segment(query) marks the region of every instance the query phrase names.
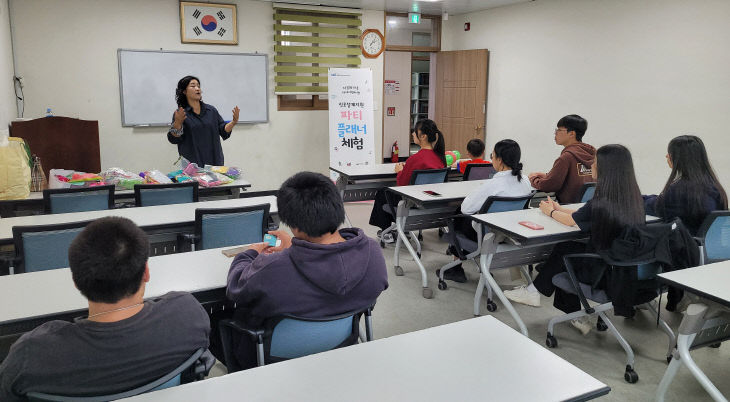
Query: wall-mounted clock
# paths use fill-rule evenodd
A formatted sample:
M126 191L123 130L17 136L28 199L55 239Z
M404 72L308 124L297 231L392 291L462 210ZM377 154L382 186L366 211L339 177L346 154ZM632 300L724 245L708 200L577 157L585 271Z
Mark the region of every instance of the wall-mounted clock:
M361 48L363 56L367 58L376 58L384 51L385 47L385 41L384 37L380 31L376 29L367 29L362 33L361 38Z

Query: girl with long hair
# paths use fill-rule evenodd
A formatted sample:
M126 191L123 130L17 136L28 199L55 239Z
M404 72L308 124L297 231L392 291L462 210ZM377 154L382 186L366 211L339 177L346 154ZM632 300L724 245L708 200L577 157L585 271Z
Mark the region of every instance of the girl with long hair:
M668 221L679 217L692 234L696 234L705 217L713 210L728 210L728 200L726 192L720 183L709 161L705 146L699 137L692 135L682 135L670 140L666 157L671 173L660 195L645 196L645 205L647 214L658 216Z
M565 271L563 256L567 254L608 249L615 238L619 236L625 227L633 225L641 225L645 223L644 203L636 180L633 162L630 151L622 145L612 144L598 148L592 167L592 174L596 182L595 196L578 210L567 208L549 198L540 204L541 211L557 221L568 226L577 226L584 232L590 232L590 241L588 245L576 242L558 243L547 261L539 266L539 273L531 285L504 292L508 299L521 303L536 306L540 305L539 292L548 297L555 292L554 306L567 313L580 310L581 306L577 296L561 291L552 284L552 278L557 274ZM585 334L590 331L591 325L584 316L582 320L573 320L573 325ZM580 269L576 274L580 277Z

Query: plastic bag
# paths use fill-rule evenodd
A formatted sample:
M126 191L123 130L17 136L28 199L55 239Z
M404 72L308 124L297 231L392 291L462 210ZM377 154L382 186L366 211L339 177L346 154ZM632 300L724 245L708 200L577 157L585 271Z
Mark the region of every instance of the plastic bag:
M197 172L192 177L197 180L200 186L205 187L213 187L232 182L232 179L224 175L214 172Z
M23 199L28 197L30 193L31 173L30 157L25 143L21 138L8 137L6 146L0 146L0 199ZM3 135L2 136L3 140L7 137ZM8 130L0 130L5 132Z
M235 167L217 166L205 165L204 170L219 173L227 176L234 180L239 179L241 174L239 168Z
M74 170L60 169L51 169L49 173L49 189L67 188L71 188L68 177L74 173Z
M115 185L119 189L133 189L135 184L143 184L145 180L138 175L120 168L112 167L101 172L100 175L103 179L105 183Z
M173 181L164 174L158 170L151 170L143 172L144 178L145 183L154 184L168 184Z

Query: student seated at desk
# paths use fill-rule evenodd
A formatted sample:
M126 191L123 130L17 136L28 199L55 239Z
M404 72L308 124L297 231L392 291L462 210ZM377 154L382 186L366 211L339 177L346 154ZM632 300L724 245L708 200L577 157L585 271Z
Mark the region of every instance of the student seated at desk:
M464 159L460 159L454 162L450 167L456 168L463 174L468 164L476 163L481 164L488 163L492 162L483 159L485 150L485 143L480 139L471 139L467 144L467 155L469 158Z
M27 392L39 392L68 396L97 396L127 391L149 383L167 374L180 365L199 349L208 347L210 325L207 314L197 300L189 293L171 292L155 300L144 301L145 285L151 279L147 263L149 246L147 235L130 220L118 217L100 218L89 225L78 235L69 248L69 260L72 277L76 288L88 299L89 315L73 322L49 321L21 337L11 348L9 354L0 367L0 401L23 401ZM204 355L209 369L214 363L213 356L208 351Z
M397 163L394 168L397 175L397 186L410 185L411 176L415 170L441 169L446 167L445 147L443 134L432 120L426 119L417 121L412 137L415 144L419 145L421 149L415 154L409 157L405 163ZM382 209L387 203L384 189L379 189L376 194L369 222L370 225L379 227L381 231L391 226L394 221L394 216ZM387 233L382 240L387 243L394 242L393 233Z
M529 195L533 190L526 176L522 175L521 150L518 143L510 139L505 139L496 143L490 157L497 173L489 180L483 183L469 194L463 201L460 208L461 213L471 215L478 213L485 201L492 196L517 197ZM477 241L477 234L470 219L460 218L455 220L455 226L457 230L473 241ZM466 276L462 266L458 265L444 272L444 279L452 280L461 283L466 282Z
M587 121L578 115L569 115L560 119L555 130L555 143L564 147L559 157L555 162L551 170L547 173L529 173L530 182L535 189L545 192L555 192L557 200L562 203L578 202L581 188L584 184L592 181L591 171L590 167L596 152L594 147L583 142L582 139L587 129Z
M728 210L728 201L726 192L719 182L709 161L705 146L700 138L692 135L683 135L670 140L666 157L671 172L662 192L658 195L645 196L645 206L647 214L660 217L667 221L679 217L694 236L707 215L714 210Z
M237 303L235 317L249 328L260 328L266 318L287 314L310 318L321 318L366 308L374 303L381 292L388 287L385 261L379 245L357 228L336 229L344 222L345 215L343 202L334 184L326 177L318 173L301 172L286 180L281 187L277 196L278 212L281 221L289 227L294 235L293 239L285 232L280 230L271 232L281 240L281 247L267 247L265 243L255 244L234 258L228 275L227 298ZM256 365L256 355L253 345L242 339L236 353L240 364L247 369Z
M579 298L555 287L551 281L554 276L565 271L563 255L607 249L624 228L630 225L641 225L646 221L643 202L635 176L632 158L628 149L622 145L612 144L599 148L591 168L592 176L597 182L594 198L577 210L570 209L549 198L541 202L540 208L543 213L563 224L570 226L578 226L582 231L590 233L590 242L587 244L576 242L561 243L556 246L546 262L538 266L539 273L531 285L505 291L505 296L512 301L533 306L540 306L540 292L547 297L555 293L553 306L567 313L581 310ZM573 326L586 335L592 327L586 316L581 319L572 321ZM583 279L580 274L591 275L589 267L582 267L575 272L579 280Z

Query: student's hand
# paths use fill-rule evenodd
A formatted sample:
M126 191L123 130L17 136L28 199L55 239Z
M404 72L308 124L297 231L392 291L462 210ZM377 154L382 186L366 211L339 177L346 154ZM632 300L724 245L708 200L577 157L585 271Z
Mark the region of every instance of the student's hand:
M402 162L395 164L394 171L397 173L401 172L404 168L404 163Z
M546 201L550 203L551 204L553 209L557 210L561 210L561 207L559 203L555 200L554 200L549 196L548 196Z
M547 200L543 200L542 202L541 200L539 207L542 212L546 215L550 216L550 215L555 209L553 206L552 201Z
M271 247L266 243L261 242L263 243L256 243L249 245L248 250L253 250L257 251L257 253L261 254L266 252L266 249Z
M179 107L174 113L174 125L177 126L179 125L181 127L183 122L186 118L186 114L185 110L181 107Z
M240 109L238 108L240 107L236 106L232 109L232 118L231 122L235 123L234 124L238 122Z
M537 177L542 178L546 177L546 173L538 172L533 172L528 175L528 179L531 180L532 180Z
M273 247L268 247L265 251L266 254L269 254L282 251L287 248L291 247L292 242L292 238L286 231L280 230L273 231L269 231L268 233L277 237L281 242L279 246Z

